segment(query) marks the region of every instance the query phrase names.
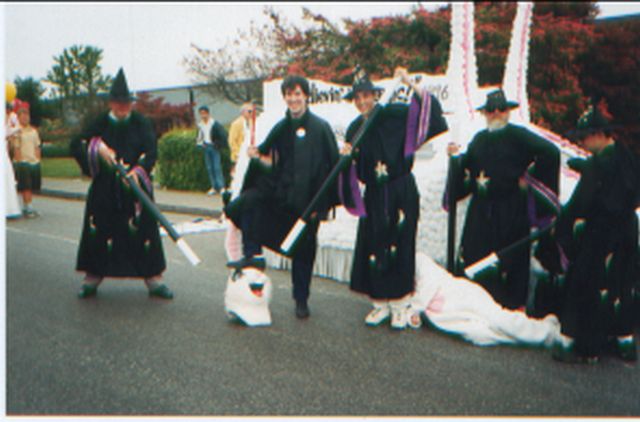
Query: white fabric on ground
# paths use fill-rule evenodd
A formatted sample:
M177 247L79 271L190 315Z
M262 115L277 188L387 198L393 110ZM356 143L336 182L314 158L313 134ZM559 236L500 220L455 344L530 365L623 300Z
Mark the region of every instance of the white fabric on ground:
M528 318L524 312L505 309L495 302L489 293L476 283L464 278L454 277L423 252L418 252L416 258L416 292L412 302L412 309L425 313L431 322L439 329L449 333L456 334L477 345L514 344L550 346L559 333L560 326L556 317L552 314L544 319Z

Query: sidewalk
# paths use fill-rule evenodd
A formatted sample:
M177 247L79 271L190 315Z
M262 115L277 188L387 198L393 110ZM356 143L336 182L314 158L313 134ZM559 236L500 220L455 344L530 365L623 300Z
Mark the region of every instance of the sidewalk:
M220 217L222 210L222 200L220 195L213 196L209 196L204 192L178 191L154 187L155 202L163 212L168 212L190 214L216 218ZM90 179L86 178L43 178L40 195L47 196L84 201L89 187Z

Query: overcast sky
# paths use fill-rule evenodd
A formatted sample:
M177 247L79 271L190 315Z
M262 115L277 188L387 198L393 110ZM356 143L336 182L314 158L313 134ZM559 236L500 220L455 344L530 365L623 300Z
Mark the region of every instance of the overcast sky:
M190 53L190 43L212 49L221 47L236 36L239 29L248 29L251 21L264 24L267 20L263 13L264 3L112 3L53 3L2 4L5 56L4 78L11 81L18 77L44 78L53 64L53 56L59 55L66 48L74 44L92 45L103 49L103 72L114 76L120 66L124 67L131 89L135 90L183 85L192 83L181 60ZM336 3L326 2L303 3L314 12L322 13L334 22L341 22L341 18L358 19L408 13L417 2ZM620 3L599 3L603 16L609 16L640 12L640 2ZM270 3L293 23L301 22L302 3ZM443 3L423 2L423 6L432 9Z

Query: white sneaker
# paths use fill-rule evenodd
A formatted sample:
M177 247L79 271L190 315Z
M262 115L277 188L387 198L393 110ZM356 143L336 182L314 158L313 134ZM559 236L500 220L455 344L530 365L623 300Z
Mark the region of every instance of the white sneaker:
M417 329L421 328L422 324L421 312L417 311L407 311L408 313L408 320L407 322L410 328Z
M377 306L374 306L374 309L366 316L365 320L365 324L369 326L378 326L388 320L390 316L390 310L388 306L381 307Z
M407 309L405 308L398 309L392 309L391 314L391 328L395 330L404 330L407 326L408 322Z

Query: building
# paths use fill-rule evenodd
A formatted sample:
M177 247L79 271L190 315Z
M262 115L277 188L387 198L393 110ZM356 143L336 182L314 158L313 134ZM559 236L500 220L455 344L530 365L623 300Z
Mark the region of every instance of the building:
M176 105L188 103L192 102L194 115L197 115L197 109L204 105L209 107L211 115L224 126L228 126L234 119L238 117L241 104L234 103L226 97L233 95L232 93L225 95L215 84L200 84L198 85L185 85L172 87L152 89L138 91L138 93L146 93L150 95L151 99L160 98L167 104ZM258 103L262 104L262 81L256 80L245 80L232 83L228 91L236 89L252 92L256 92L255 99Z

